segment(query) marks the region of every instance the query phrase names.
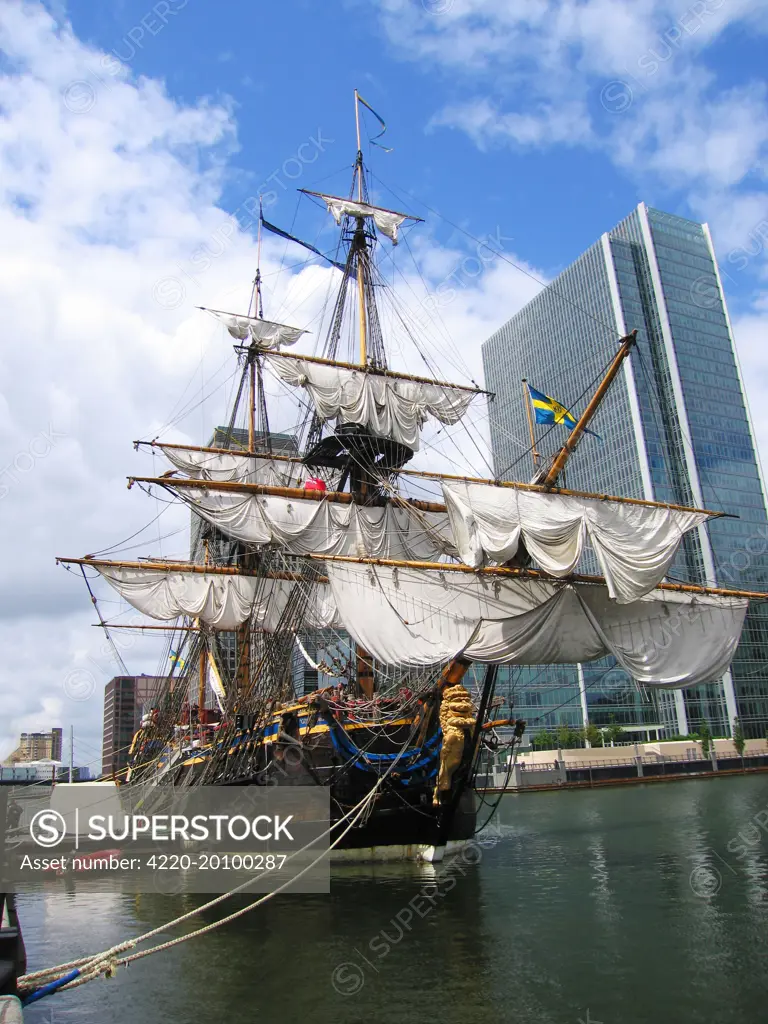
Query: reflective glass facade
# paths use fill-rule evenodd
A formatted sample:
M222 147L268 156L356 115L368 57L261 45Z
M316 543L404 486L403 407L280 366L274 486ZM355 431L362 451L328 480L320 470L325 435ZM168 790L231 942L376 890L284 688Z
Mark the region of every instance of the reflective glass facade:
M586 437L568 466L565 486L719 509L740 516L715 520L688 536L669 574L674 578L764 591L768 582L768 520L757 460L725 305L707 227L641 206L593 246L485 343L483 353L487 386L498 394L492 407L491 434L497 476L509 479L529 479L533 469L521 378L580 413L616 350L618 336L638 328L638 343L592 424L604 441ZM511 670L509 678L517 711L535 726L584 723L583 708L597 726L613 721L640 732L662 726L668 735L706 720L714 734L726 735L737 710L747 736L763 736L768 725L768 608L753 604L729 677L678 694L639 691L625 673L610 663L584 666L580 689L577 666ZM554 453L564 441L565 428L537 427L537 444L543 455Z

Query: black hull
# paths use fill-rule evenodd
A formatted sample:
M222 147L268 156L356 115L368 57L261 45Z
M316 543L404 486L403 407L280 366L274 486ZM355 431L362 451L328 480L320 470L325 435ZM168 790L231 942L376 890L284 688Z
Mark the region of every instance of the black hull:
M440 747L435 741L432 748L433 753L422 770L398 772L399 762L395 763L380 786L373 808L338 843L339 850L365 850L374 847L443 847L446 843L472 839L477 825L474 791L465 785L466 771L457 770L452 790L435 806L433 799ZM212 783L227 786L319 786L330 789L331 820L339 823L339 830L331 834L332 841L344 828L345 815L364 800L378 782L381 774L362 758L351 764L346 749L340 749L341 729L332 725L321 731L293 738L285 734L271 742L258 737L234 760L225 776ZM367 756L393 757L400 753L413 735L412 723L388 726L356 727L354 734L355 749L365 751Z

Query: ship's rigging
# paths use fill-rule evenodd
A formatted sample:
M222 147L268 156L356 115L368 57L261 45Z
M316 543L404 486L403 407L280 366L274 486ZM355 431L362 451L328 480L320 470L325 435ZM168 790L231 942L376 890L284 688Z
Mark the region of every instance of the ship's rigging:
M200 447L162 441L135 442L165 456L172 468L162 476L134 476L129 483L162 490L187 506L203 524L203 555L189 560L59 559L93 569L135 608L155 620L179 623L184 667L172 672L134 743L132 777L147 779L185 767L195 783L263 782L287 750L316 741L332 744L334 764L307 768L309 780L336 788L340 805L352 806L357 794L344 794L351 765L364 774L385 757L398 727L414 746L406 753L401 785L424 786L437 776L436 802L444 804L437 833L446 835L445 806L455 810L461 795L451 780L469 778L499 664L586 663L612 654L634 679L648 687L685 687L718 678L727 669L738 642L748 600L764 595L666 580L683 539L722 512L561 488L563 470L636 342L636 332L618 340L616 355L565 444L540 466L530 484L405 467L421 449L425 430L463 425L471 406L491 396L479 386L392 369L378 304L386 286L375 260L380 233L394 246L404 225L420 218L372 203L366 179L356 94L357 153L348 197L300 190L323 205L340 229L339 285L321 355L295 352L308 334L306 328L264 319L261 268L262 229L274 230L260 215L257 270L247 313L206 309L232 336L241 369L223 446ZM457 745L468 762L435 766L440 734L471 727L450 722L450 700L463 709L462 680L473 663L488 665L471 743ZM274 450L266 379L304 402L295 455ZM293 681L295 657L326 671L329 683L321 695L298 698ZM220 665L220 635L234 637L235 667L228 675ZM408 484L420 481L440 490L429 499L409 495ZM357 351L341 352L345 328L357 345ZM600 572L580 572L587 552ZM674 643L658 641L673 621ZM350 738L354 729L365 729L362 747ZM247 443L235 435L244 417Z

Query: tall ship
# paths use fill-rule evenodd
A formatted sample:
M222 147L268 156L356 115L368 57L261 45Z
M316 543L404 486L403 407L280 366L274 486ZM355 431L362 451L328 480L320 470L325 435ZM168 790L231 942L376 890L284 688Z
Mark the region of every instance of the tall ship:
M666 580L685 535L721 512L563 488L565 466L585 434L609 387L637 342L637 331L617 341L615 357L582 413L573 415L565 441L538 462L532 481L514 481L412 468L452 445L471 452L478 440L463 430L470 408L494 398L472 380L446 380L420 344L420 324L397 301L390 249L420 218L372 202L360 138L360 99L356 92L357 152L348 195L304 192L339 227L338 244L329 255L260 217L259 233L274 232L335 267L323 334L266 318L260 268L247 313L205 309L235 341L236 383L228 424L204 447L156 439L135 444L168 461L163 475L132 477L129 485L189 506L194 540L190 559L122 561L91 556L58 560L79 567L89 586L97 574L150 621L139 628L163 630L171 665L131 743L129 767L119 780L124 786L326 786L337 823L370 796L367 810L333 846L339 857L440 859L472 839L478 827L475 779L483 750L503 747L512 757L526 727L496 690L498 665L584 664L610 655L643 687L683 688L722 677L735 653L750 597L762 596ZM275 406L297 410L289 443L270 428ZM404 338L424 360L424 374L401 371ZM549 437L567 434L551 402L555 422ZM296 685L299 677L317 679L316 689Z

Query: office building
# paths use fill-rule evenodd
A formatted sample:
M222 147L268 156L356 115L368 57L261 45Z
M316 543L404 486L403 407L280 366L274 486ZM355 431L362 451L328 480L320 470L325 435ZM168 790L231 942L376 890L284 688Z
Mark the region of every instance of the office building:
M706 226L641 205L581 256L482 346L487 386L498 395L492 407L491 436L497 477L509 479L529 479L532 471L527 414L520 381L523 377L579 414L616 351L618 338L638 328L638 342L592 423L602 441L586 436L568 464L564 485L574 488L721 510L739 517L715 519L687 535L669 575L681 581L765 591L768 578L766 495L713 244ZM768 607L752 604L732 667L723 679L683 691L649 691L637 688L621 669L610 663L514 670L510 675L518 713L541 725L594 723L600 727L612 719L637 734L686 733L705 721L715 735L728 735L737 714L747 737L763 737L768 723ZM565 441L565 427L537 428L544 457Z
M206 556L217 563L225 563L237 557L243 546L230 539L193 511L191 517L191 560L200 563ZM292 674L296 694L300 695L317 689L319 674L307 659L314 661L318 651L318 643L322 649L324 637L319 635L305 638L305 655L297 648L293 651ZM215 636L215 657L226 688L233 685L237 677L238 663L238 646L234 632L217 632ZM296 456L300 454L296 435L291 434L257 431L254 440L254 447L257 452L272 453L276 455ZM207 446L246 452L249 448L249 435L247 429L216 426ZM255 664L263 647L263 638L255 632L251 638L251 661ZM215 707L214 697L209 693L207 700L208 706Z
M102 752L102 772L104 776L112 776L127 769L128 753L132 739L140 725L143 711L152 705L165 683L165 677L143 675L115 677L108 682L105 688Z

